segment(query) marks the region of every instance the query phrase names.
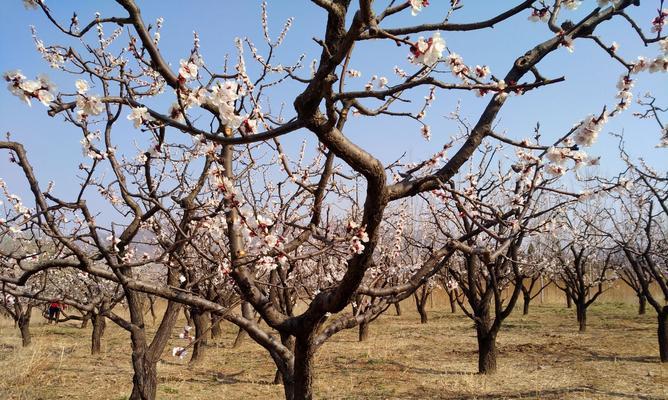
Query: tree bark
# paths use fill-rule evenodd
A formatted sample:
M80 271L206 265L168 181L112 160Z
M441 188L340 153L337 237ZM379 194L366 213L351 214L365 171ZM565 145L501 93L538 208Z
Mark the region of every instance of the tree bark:
M423 292L420 297L417 292L415 294L414 292L414 296L416 307L416 308L420 316L420 321L423 325L424 324L428 323L428 317L426 309L426 297Z
M93 314L91 318L92 320L93 329L91 339L91 355L101 354L101 340L105 330L106 326L105 316L98 314Z
M232 347L235 349L240 347L243 342L244 337L246 336L246 332L241 328L240 327L236 336Z
M87 328L89 321L92 317L92 314L89 312L82 316L82 321L80 327L80 329L84 329Z
M576 307L577 320L579 325L579 332L585 332L586 330L586 321L587 317L586 312L586 308L584 304L577 304Z
M201 361L204 356L204 349L208 342L208 336L207 332L210 321L210 317L209 313L201 312L201 310L195 307L191 307L190 314L193 320L195 328L195 341L192 354L190 361L191 364Z
M359 325L359 333L358 338L360 342L363 342L367 340L369 335L369 326L368 322L364 322Z
M280 333L282 344L289 349L294 352L295 341L294 337L288 334ZM275 375L274 382L272 382L276 385L282 383L286 386L286 379L277 364L277 369ZM290 393L292 393L292 378L290 378Z
M638 311L638 315L645 315L646 313L646 308L647 300L645 296L641 293L638 294L639 306Z
M482 327L477 327L478 353L478 366L480 374L494 374L497 369L497 357L496 338L496 334Z
M454 291L448 291L449 301L450 305L451 313L456 313L457 299L457 295L456 291L452 290Z
M566 304L568 309L572 308L572 301L569 295L567 293L566 296Z
M659 349L660 359L662 363L668 363L668 306L664 306L662 310L658 315L658 333Z
M304 329L308 331L308 334L296 336L295 346L293 400L312 400L313 398L313 358L314 351L313 342L313 338L315 330L312 326Z
M212 339L222 337L223 335L222 324L222 320L218 319L216 322L216 317L212 315L211 322L211 337Z
M529 307L531 299L531 297L530 295L524 294L523 297L523 315L528 315L529 313Z
M394 304L396 314L396 316L401 316L402 314L401 307L399 302L395 303Z
M25 347L29 346L31 343L30 322L31 315L31 311L30 306L26 312L20 315L17 322L19 327L22 340L22 346Z
M133 389L129 399L132 400L155 400L157 389L157 368L155 363L147 359L143 353L139 354L133 351L132 360L134 372L133 379Z

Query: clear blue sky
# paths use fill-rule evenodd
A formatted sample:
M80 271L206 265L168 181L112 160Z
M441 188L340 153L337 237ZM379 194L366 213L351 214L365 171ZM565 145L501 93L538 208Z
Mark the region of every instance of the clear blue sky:
M623 70L590 41L577 40L574 54L561 49L542 63L541 72L551 79L565 74L566 82L539 90L520 97L512 97L503 110L497 128L515 139L530 137L536 122L540 121L545 141L555 139L588 114L600 112L602 106L614 104L615 84ZM139 1L144 19L148 22L164 16L161 49L167 60L177 66L179 58L186 58L192 45L192 31L197 29L201 38L202 53L209 67L221 66L226 53L234 54L234 37L249 36L262 49L262 34L259 22L260 1L165 0L161 1ZM80 131L65 124L58 118L49 118L44 107L38 103L29 108L6 90L0 90L1 129L25 144L42 184L54 179L58 195L70 192L79 185L73 177L82 158L79 142ZM432 126L432 142L423 141L416 122L390 118L354 119L345 131L354 141L386 162L394 161L405 152L415 161L437 151L457 129L445 116L462 100L462 113L473 123L488 100L457 92L440 92L425 121ZM47 45L56 43L77 46L77 41L65 37L52 26L41 12L25 10L20 0L6 0L3 5L4 22L0 27L0 72L19 68L30 78L45 72L61 87L71 89L76 78L50 69L35 50L28 25L35 25L41 38ZM486 64L499 76L504 75L515 58L552 34L544 24L528 23L526 12L494 28L472 33L443 32L449 49L462 55L467 65ZM623 167L616 157L616 142L608 137L607 132L625 132L631 155L643 157L658 168L665 170L668 149L654 149L660 133L654 121L641 121L632 117L635 105L607 125L598 143L587 152L602 156L600 172L611 176ZM309 61L319 56L319 47L311 38L323 36L325 13L307 1L269 1L270 32L277 35L285 19L294 15L295 21L278 58L288 65L303 52ZM371 75L386 76L396 83L392 70L395 64L408 71L416 70L406 60L407 48L388 43L366 42L358 46L350 66L363 72L362 78L348 81L348 88L363 87ZM82 22L88 22L97 10L105 17L126 15L113 1L46 1L60 21L68 21L75 10ZM607 24L596 32L609 44L614 40L621 45L619 53L628 59L641 55L652 57L658 54L657 48L644 48L624 21L620 20ZM465 22L483 19L520 1L463 0L464 8L453 16L452 22ZM449 0L431 0L432 5L415 18L409 12L386 21L388 26L440 21ZM642 73L633 92L636 96L650 90L662 99L662 105L668 105L668 75ZM643 0L631 13L647 32L659 2ZM18 193L23 181L15 166L10 166L5 155L0 160L0 176ZM286 101L291 113L291 102L301 86L292 84L272 93L273 102ZM575 20L590 10L595 0L585 0L579 11L564 11L564 15ZM292 150L308 133L302 133L289 143ZM414 96L418 104L427 92L426 88ZM128 126L128 137L136 139L139 133ZM112 27L107 25L104 32L111 33ZM308 66L300 75L308 76ZM381 6L389 1L376 1Z

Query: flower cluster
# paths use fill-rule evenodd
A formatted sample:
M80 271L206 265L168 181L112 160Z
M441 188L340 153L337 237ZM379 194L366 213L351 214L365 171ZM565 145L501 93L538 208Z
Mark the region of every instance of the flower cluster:
M133 121L134 128L138 128L143 124L153 121L155 119L151 116L146 107L137 107L132 109L131 113L127 117L128 120Z
M425 7L429 6L429 0L410 0L409 3L410 3L412 16L416 16L421 10L422 12L422 8Z
M607 116L604 114L598 117L592 115L588 116L580 125L573 135L575 142L579 145L586 147L588 147L594 144L602 128L607 121Z
M361 226L354 221L350 220L347 225L347 233L352 235L350 242L350 251L354 254L361 254L364 250L365 247L363 243L369 242L369 238L364 226Z
M655 32L660 33L662 30L668 16L668 9L662 9L660 10L656 10L658 11L658 15L652 21L652 32Z
M620 77L620 79L616 87L620 90L616 96L619 100L619 102L616 106L616 110L621 111L626 110L630 106L633 95L631 91L632 87L634 86L634 82L628 74L625 74Z
M47 107L55 98L52 92L56 90L55 86L46 75L39 75L36 80L27 80L20 70L6 72L3 76L8 83L8 90L14 95L31 106L31 99L35 98Z
M425 41L424 37L420 37L417 42L413 44L410 48L413 57L412 60L415 63L420 63L430 67L441 58L446 46L445 40L440 37L440 32L435 32L433 36Z

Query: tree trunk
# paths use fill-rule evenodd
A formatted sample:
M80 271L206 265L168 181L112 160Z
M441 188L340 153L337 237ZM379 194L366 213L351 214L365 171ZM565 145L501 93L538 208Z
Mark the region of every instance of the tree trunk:
M584 304L577 304L576 307L577 320L579 325L579 332L585 332L586 330L586 308Z
M369 324L368 322L364 322L359 325L359 333L358 337L360 342L363 342L367 340L369 335Z
M641 293L639 295L638 293L639 306L638 311L638 315L645 315L646 313L646 305L647 301L645 296Z
M418 296L418 292L414 293L414 297L416 306L416 308L420 316L420 322L425 325L428 321L428 317L426 309L426 295L425 297L423 292L422 296Z
M240 347L243 342L244 337L246 336L246 332L241 328L239 328L238 332L235 339L232 347L235 349Z
M106 326L105 316L98 314L92 314L92 320L93 328L91 340L91 355L101 354L101 340L105 330Z
M19 327L22 340L22 346L25 347L29 346L31 343L30 322L31 312L30 307L26 313L20 315L17 322Z
M566 296L566 300L567 308L572 308L572 302L571 298L567 293Z
M156 363L150 361L142 354L138 354L133 351L132 360L134 372L133 379L133 389L131 394L129 400L155 400L157 389L157 372Z
M191 358L189 363L195 363L202 360L204 355L204 348L208 343L208 334L207 336L208 325L210 321L210 314L202 312L197 307L191 307L190 314L193 320L195 328L195 341Z
M288 334L280 333L282 344L293 352L294 352L295 341L294 336ZM278 366L277 365L277 370L275 376L273 384L277 385L281 383L286 384L286 379ZM290 380L290 393L292 393L292 385Z
M222 320L220 319L219 318L216 322L216 317L212 315L211 322L211 337L212 339L222 337L223 335L222 324Z
M497 367L496 334L484 328L477 328L478 352L478 366L480 374L495 374Z
M183 310L186 321L188 326L193 326L193 321L187 307L184 307Z
M523 315L528 315L529 313L529 307L531 299L531 297L530 295L524 294L523 297Z
M89 321L92 317L91 313L87 313L82 316L82 321L80 327L80 329L84 329L87 328Z
M452 290L454 291L448 291L449 301L450 305L451 313L455 313L456 312L457 300L457 295L456 291Z
M312 388L313 384L313 356L314 352L313 341L313 337L315 333L315 329L312 327L304 329L310 331L305 335L296 336L295 346L293 400L313 400L313 392Z
M399 302L395 303L394 304L395 309L396 313L396 316L401 316L401 307Z
M658 315L658 335L659 347L660 359L662 363L668 363L668 306L664 306L662 310Z

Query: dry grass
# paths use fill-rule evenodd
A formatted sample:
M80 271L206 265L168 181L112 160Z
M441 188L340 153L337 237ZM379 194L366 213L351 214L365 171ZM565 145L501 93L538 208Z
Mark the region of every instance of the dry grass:
M356 331L348 331L336 336L319 351L317 358L316 394L319 399L475 399L520 398L564 399L668 398L668 368L658 363L653 309L645 316L636 316L634 303L607 302L592 306L589 315L589 331L584 334L577 334L574 312L559 305L534 306L527 318L516 313L508 319L499 336L499 373L493 376L476 376L476 341L471 322L461 314L451 314L445 310L444 301L437 297L427 325L421 325L410 304L404 304L404 316L385 315L373 324L369 341L362 343L356 342ZM21 349L17 330L10 321L0 319L0 399L123 399L129 394L132 375L128 334L110 323L103 341L105 352L101 357L89 356L89 329L80 330L73 324L47 325L36 315L33 324L33 346ZM193 367L166 354L159 366L158 399L225 399L282 398L282 387L270 384L274 374L273 365L266 351L249 341L236 350L230 348L235 334L235 328L227 324L224 336L208 347L205 361Z

